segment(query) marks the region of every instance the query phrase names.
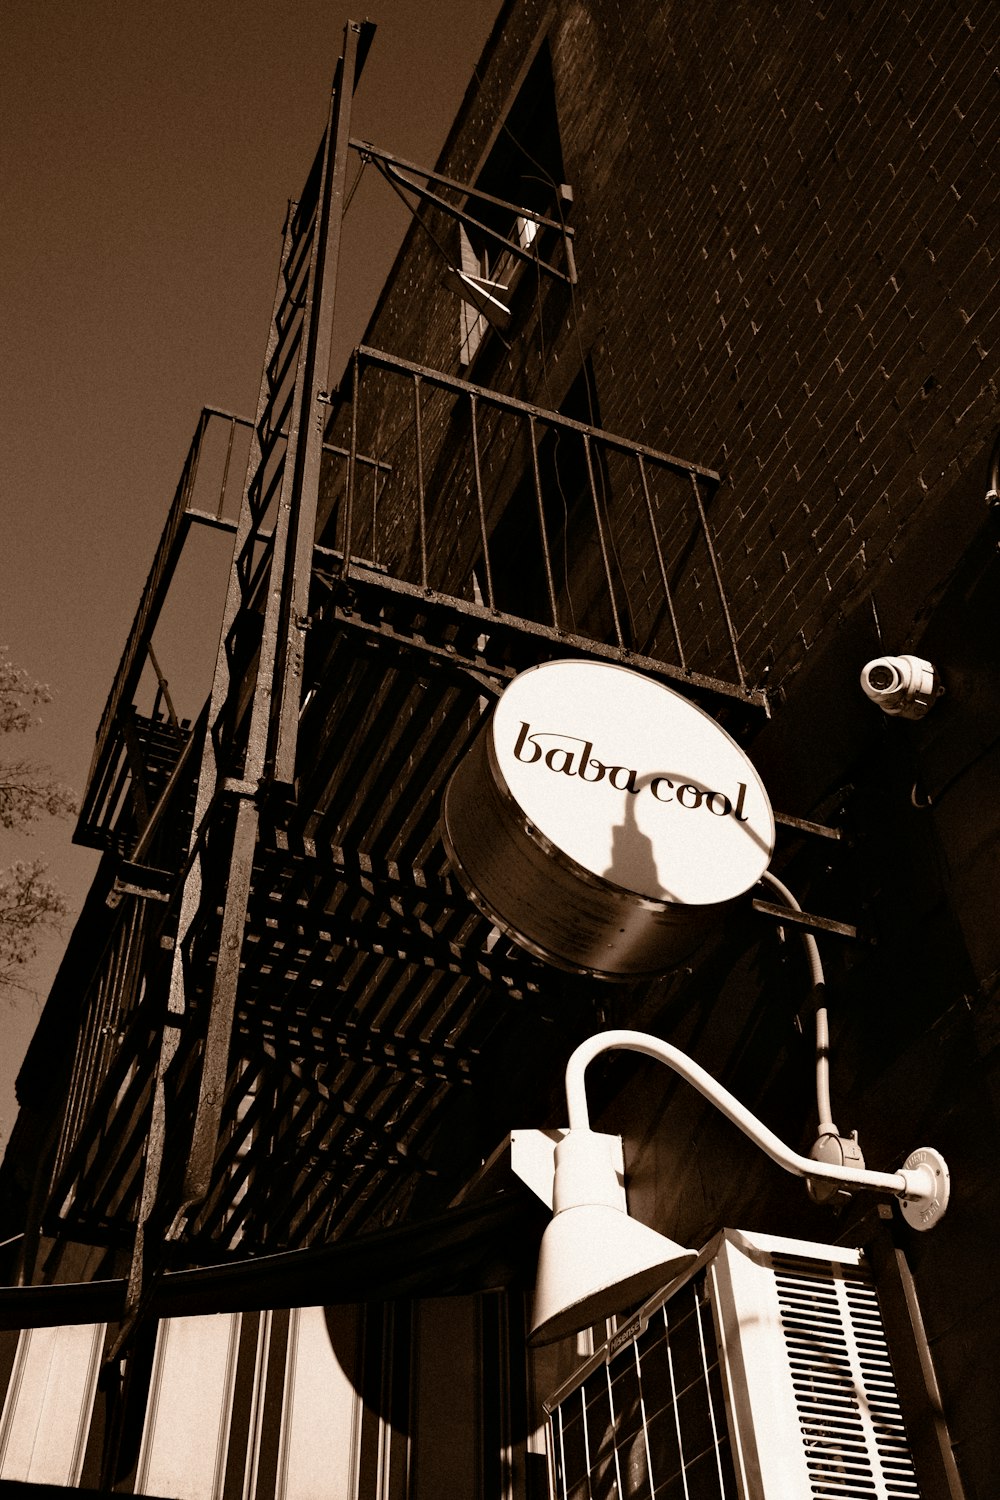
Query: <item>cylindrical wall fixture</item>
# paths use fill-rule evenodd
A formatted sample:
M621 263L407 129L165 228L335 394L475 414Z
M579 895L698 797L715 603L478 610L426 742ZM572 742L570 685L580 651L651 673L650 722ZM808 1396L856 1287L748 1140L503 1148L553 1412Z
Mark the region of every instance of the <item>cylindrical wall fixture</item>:
M746 755L714 719L663 683L611 663L561 659L524 671L508 686L445 791L442 832L450 859L476 905L519 944L557 966L614 980L658 973L681 961L698 942L711 919L755 884L771 859L775 823L766 791Z

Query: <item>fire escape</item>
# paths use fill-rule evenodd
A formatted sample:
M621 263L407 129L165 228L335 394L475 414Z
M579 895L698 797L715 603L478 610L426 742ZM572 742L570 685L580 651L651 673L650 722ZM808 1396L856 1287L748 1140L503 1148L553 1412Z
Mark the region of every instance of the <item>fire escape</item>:
M450 875L438 832L440 792L493 700L515 673L546 658L585 655L626 663L712 702L754 712L767 704L745 680L708 519L718 474L591 425L366 346L357 349L340 392L327 389L333 303L349 153L351 100L374 28L351 23L335 80L328 126L301 198L288 215L258 402L252 422L206 409L196 431L100 726L77 836L115 861L99 955L82 998L75 1059L41 1228L53 1237L107 1247L129 1271L132 1307L158 1264L204 1265L350 1238L447 1204L451 1162L441 1133L460 1138L477 1161L542 1092L590 1004L582 985L522 953L480 916ZM198 525L232 531L233 551L211 696L194 724L179 724L162 683L151 712L138 712L137 692L187 536ZM523 1107L494 1097L492 1057L517 1057ZM214 506L202 504L207 453L225 454ZM557 250L572 244L566 226L534 216ZM225 509L245 460L238 517Z

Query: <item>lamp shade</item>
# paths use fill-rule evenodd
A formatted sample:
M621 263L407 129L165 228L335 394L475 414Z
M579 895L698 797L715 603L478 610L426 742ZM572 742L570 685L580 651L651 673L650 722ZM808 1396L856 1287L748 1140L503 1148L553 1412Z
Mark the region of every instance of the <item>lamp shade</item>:
M537 1346L561 1339L645 1299L682 1272L696 1259L697 1252L684 1248L628 1215L623 1206L624 1196L608 1152L607 1139L588 1130L571 1130L555 1151L554 1216L542 1238L537 1271L530 1343Z
M535 1346L554 1342L648 1298L696 1260L696 1251L687 1250L617 1209L601 1205L585 1205L557 1213L543 1235L539 1258L529 1343Z

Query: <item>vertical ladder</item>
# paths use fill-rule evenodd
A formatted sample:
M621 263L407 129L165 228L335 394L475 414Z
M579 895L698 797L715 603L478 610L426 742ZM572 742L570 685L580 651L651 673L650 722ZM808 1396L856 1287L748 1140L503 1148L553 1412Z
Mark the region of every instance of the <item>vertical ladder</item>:
M167 1014L162 1034L129 1283L129 1311L135 1313L147 1280L146 1230L158 1202L167 1123L167 1076L190 1021L189 937L204 908L222 898L217 958L198 1073L197 1102L187 1148L183 1187L167 1237L175 1237L208 1191L221 1117L247 907L263 794L293 795L303 663L320 475L353 96L376 28L370 22L348 22L332 89L328 123L301 199L289 207L202 750L191 839L173 955ZM224 894L206 866L210 843L212 869L226 868ZM235 745L243 746L241 766L227 759ZM171 1120L172 1135L187 1123Z

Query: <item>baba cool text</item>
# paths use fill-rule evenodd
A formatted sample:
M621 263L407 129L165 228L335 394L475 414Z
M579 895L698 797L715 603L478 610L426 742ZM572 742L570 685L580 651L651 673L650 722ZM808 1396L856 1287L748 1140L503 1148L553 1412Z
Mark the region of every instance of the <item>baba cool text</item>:
M628 766L606 764L592 755L593 744L578 737L556 732L542 731L532 733L529 722L522 721L513 754L516 760L526 764L541 762L549 771L597 784L606 777L609 785L636 796L643 788L636 783L640 773ZM746 783L739 782L735 801L720 791L686 782L678 784L667 776L657 775L649 780L649 789L654 798L661 803L675 802L683 808L696 809L703 806L715 816L732 816L739 822L749 821L743 810L748 789ZM563 742L546 749L538 742L543 739L557 739Z

